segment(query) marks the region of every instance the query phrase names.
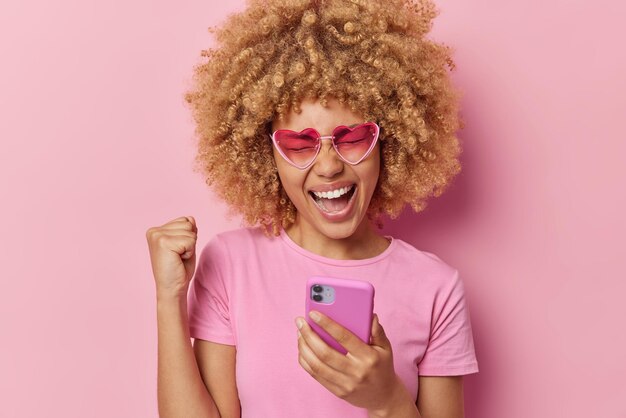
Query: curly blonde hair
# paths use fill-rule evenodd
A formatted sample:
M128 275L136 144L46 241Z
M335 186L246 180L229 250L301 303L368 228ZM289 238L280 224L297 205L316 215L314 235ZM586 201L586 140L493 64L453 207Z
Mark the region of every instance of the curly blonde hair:
M249 225L260 224L275 234L295 221L296 210L280 183L268 134L273 118L282 119L290 109L300 113L299 103L306 98L317 98L324 107L331 97L380 126L381 170L379 181L368 209L368 217L380 226L382 213L395 219L408 202L416 212L424 210L428 196L440 196L461 169L458 158L461 150L456 133L463 126L458 111L460 95L453 87L446 68L455 69L450 47L424 38L439 12L430 0L283 0L250 0L244 12L230 15L221 27L209 29L216 35L217 47L202 51L203 61L194 67L192 87L184 94L195 121L198 149L194 169L203 173L207 182Z

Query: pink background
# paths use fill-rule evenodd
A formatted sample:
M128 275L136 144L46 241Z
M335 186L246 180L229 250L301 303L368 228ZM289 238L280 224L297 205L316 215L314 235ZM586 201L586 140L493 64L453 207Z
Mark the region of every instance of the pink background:
M214 234L240 225L237 217L225 221L226 208L209 194L201 177L191 172L194 126L181 96L200 51L209 44L207 29L244 2L204 1L169 2L161 1L28 0L0 5L0 191L2 198L0 337L0 417L156 417L156 321L154 288L144 231L185 214L197 217L200 247ZM466 378L466 416L478 418L557 417L626 417L626 332L626 286L623 275L625 222L624 169L626 101L623 2L562 0L504 2L497 0L467 1L439 0L440 13L431 37L456 47L455 83L464 91L463 172L451 190L418 216L407 212L385 230L437 255L462 271L470 305L480 373Z

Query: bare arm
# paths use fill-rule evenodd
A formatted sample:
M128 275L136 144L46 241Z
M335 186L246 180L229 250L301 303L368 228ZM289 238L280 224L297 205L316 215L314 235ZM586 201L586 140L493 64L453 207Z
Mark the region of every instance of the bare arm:
M196 259L197 228L193 216L184 216L175 219L161 226L148 228L146 234L155 281L157 298L158 364L157 391L159 415L163 418L171 417L200 418L236 418L240 416L238 399L235 382L235 347L209 343L191 344L188 318L187 299L190 281L195 271Z
M162 225L149 228L146 232L146 236L156 288L157 304L158 351L157 374L157 390L158 408L160 417L220 418L217 407L203 383L194 357L190 339L187 312L187 293L190 281L195 271L196 257L197 228L193 216L183 216L170 221Z
M199 339L194 339L194 350L202 378L204 382L215 402L222 418L240 418L241 412L236 382L235 372L236 350L235 346L220 344Z
M417 402L417 406L420 413L423 418L464 418L463 376L419 376L419 390Z
M190 339L187 314L187 303L185 296L165 296L157 298L158 354L158 366L157 389L159 417L164 418L172 417L209 418L221 418L214 401L204 384L196 361Z

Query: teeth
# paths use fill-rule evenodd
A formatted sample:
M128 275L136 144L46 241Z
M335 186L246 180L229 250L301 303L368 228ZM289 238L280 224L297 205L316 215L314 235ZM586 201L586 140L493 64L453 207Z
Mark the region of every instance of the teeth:
M324 192L313 192L313 193L317 198L332 199L337 198L345 194L353 188L353 185L341 188L332 191Z

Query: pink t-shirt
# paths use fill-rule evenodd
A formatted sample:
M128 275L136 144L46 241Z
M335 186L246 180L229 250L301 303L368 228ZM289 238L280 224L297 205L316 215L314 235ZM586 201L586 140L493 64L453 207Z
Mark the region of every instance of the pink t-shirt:
M196 272L188 294L189 329L191 337L236 346L236 379L243 417L302 418L367 417L366 410L355 407L334 395L310 376L298 363L296 316L304 316L305 282L309 276L318 275L370 281L375 289L374 309L392 345L395 371L416 399L418 391L418 375L436 376L469 374L478 372L469 314L462 281L457 271L433 254L418 250L400 239L393 239L387 249L376 257L360 260L336 260L317 255L300 247L283 231L279 237L267 238L259 228L243 228L216 235L201 251Z

